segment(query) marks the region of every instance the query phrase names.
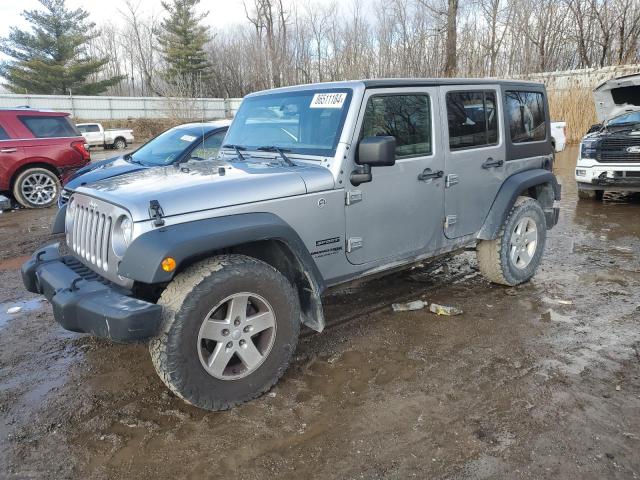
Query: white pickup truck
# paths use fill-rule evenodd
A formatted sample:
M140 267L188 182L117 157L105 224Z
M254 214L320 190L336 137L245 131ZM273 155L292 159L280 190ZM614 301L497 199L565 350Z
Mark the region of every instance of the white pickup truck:
M133 130L127 129L104 129L100 123L82 123L76 125L90 147L97 146L101 146L107 149L124 149L129 144L134 142Z

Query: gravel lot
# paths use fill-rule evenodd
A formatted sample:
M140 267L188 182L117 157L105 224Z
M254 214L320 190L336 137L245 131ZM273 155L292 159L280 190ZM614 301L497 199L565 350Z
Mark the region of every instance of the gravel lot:
M556 172L564 184L560 224L550 233L543 265L533 281L514 289L489 284L478 275L472 252L463 252L449 260L329 293L325 301L330 327L321 335L305 331L292 366L268 396L224 413L208 413L188 406L170 394L156 377L145 345L118 345L62 330L53 320L50 305L23 291L18 268L35 247L51 239L47 231L55 210L16 211L0 215L0 477L13 479L214 478L367 478L466 478L631 479L640 475L640 198L608 196L603 203L578 201L572 175L577 151L572 147L557 157ZM392 313L390 303L418 298L463 308L461 317L438 317L425 311ZM11 306L22 306L19 314L6 314Z

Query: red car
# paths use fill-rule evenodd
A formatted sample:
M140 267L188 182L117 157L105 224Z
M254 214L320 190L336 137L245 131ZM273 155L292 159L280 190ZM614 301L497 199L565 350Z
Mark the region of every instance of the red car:
M84 139L69 118L69 113L36 110L28 108L16 109L0 109L0 191L10 191L18 203L27 208L42 208L54 205L61 188L61 184L78 169L90 163L90 155Z

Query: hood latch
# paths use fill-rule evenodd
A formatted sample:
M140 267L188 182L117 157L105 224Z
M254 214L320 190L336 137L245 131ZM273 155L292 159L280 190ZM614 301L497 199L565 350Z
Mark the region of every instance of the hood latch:
M160 204L157 200L151 200L149 204L149 214L150 218L154 219L154 225L159 228L165 224L163 217L164 213L162 208Z

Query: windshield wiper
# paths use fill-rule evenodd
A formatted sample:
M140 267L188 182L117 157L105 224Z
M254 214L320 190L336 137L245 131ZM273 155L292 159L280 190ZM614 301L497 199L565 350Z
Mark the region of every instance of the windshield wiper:
M285 163L289 166L296 166L287 156L284 152L289 152L292 150L285 149L275 146L264 146L256 148L256 150L260 151L273 152L277 152Z
M245 157L242 155L241 150L247 150L245 149L247 148L240 145L230 144L227 144L223 145L223 148L229 148L234 149L238 157L241 161L246 161Z

